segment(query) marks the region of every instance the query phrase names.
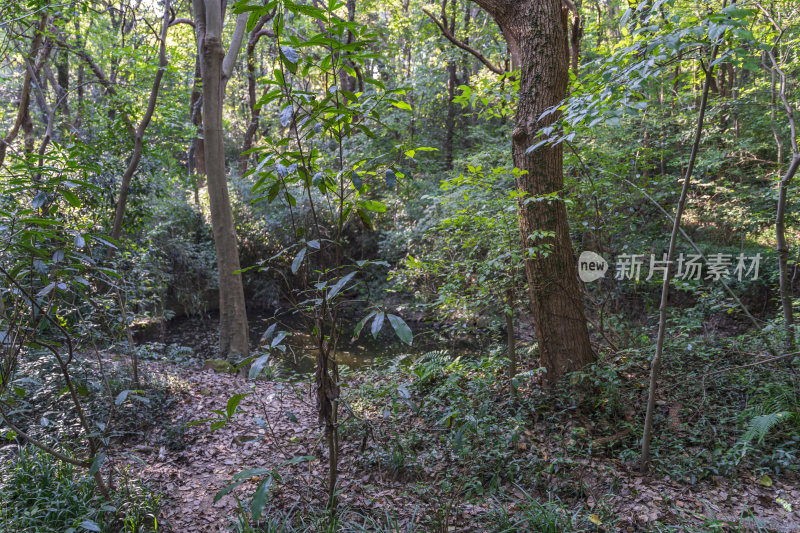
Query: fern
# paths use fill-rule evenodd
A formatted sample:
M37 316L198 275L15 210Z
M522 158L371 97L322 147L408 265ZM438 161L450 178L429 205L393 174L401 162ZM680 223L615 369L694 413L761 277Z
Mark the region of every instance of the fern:
M775 426L790 423L800 424L800 403L793 390L777 386L777 392L773 389L769 398L760 406L750 412L756 415L750 419L747 429L738 443L742 446L742 458L746 454L751 442L756 441L760 444L768 436Z
M425 353L416 360L413 365L413 371L422 383L428 383L443 375L445 369L451 361L448 353L443 350L438 350Z

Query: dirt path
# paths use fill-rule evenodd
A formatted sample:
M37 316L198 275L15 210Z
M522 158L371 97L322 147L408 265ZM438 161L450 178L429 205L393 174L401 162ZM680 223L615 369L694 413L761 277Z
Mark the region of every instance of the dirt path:
M116 459L133 465L142 479L154 485L168 497L161 519L163 525L177 532L214 532L224 530L236 514L237 505L234 494L241 496L246 507L249 503L249 496L256 489L256 480L244 484L233 493L214 503L215 494L228 484L235 474L245 469L260 468L272 469L293 456L313 455L314 439L315 416L312 404L298 394L303 392L275 382L250 382L225 374L189 369L161 363L148 363L147 371L164 376L182 391L171 427L216 416L211 409L225 410L228 398L235 393L252 393L241 401L235 422L215 431L210 431L210 421L186 428L184 435L172 436L172 446L163 444L167 427L156 427L136 442L130 442L116 453ZM284 495L296 496L299 500L316 498L310 487L299 487L301 491L284 491ZM142 460L147 466L132 461L122 453L128 453ZM260 427L253 422L255 416L267 422L266 427ZM298 468L293 474L307 478Z

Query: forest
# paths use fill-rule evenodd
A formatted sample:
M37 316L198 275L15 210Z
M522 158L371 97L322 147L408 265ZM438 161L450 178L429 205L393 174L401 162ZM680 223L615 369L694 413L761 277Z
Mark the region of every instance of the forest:
M0 532L230 532L247 533L800 532L800 334L794 309L800 304L800 177L800 3L790 0L0 0Z

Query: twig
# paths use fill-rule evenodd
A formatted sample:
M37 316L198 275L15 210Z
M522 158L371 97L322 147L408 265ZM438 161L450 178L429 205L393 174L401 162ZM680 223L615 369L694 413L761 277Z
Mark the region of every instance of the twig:
M796 351L777 356L747 364L738 366L730 367L720 370L708 373L707 373L702 376L703 380L707 377L735 370L759 365L771 362L789 357L794 356L800 355L800 351Z

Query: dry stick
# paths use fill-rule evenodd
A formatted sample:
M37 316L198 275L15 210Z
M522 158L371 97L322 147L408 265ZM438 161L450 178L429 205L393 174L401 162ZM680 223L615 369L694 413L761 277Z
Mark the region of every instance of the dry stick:
M64 462L78 467L87 468L91 467L91 462L87 461L83 461L70 457L47 445L28 434L13 423L0 402L0 416L9 427L13 431L21 437L36 447Z
M734 300L738 306L756 329L767 349L773 356L777 356L777 352L769 339L763 332L760 325L757 320L750 312L733 290L723 279L719 279L726 291ZM659 209L670 222L675 223L675 219L650 195L645 191L624 177L623 180L640 192ZM708 260L696 244L682 228L678 228L681 234L705 263L708 263Z
M707 373L702 376L703 380L707 377L731 371L750 367L768 363L771 362L793 356L800 355L800 352L792 352L765 359L742 365L727 368L713 372Z
M652 360L651 367L647 408L642 441L642 453L640 469L643 473L647 472L650 460L650 447L657 380L660 367L666 328L666 316L670 281L672 277L672 270L671 266L674 255L680 228L680 224L699 147L708 100L709 89L714 60L718 51L718 45L714 44L712 51L709 66L705 73L704 86L692 148L681 191L671 234L667 257L667 266L663 282L659 313L659 325L655 353Z

